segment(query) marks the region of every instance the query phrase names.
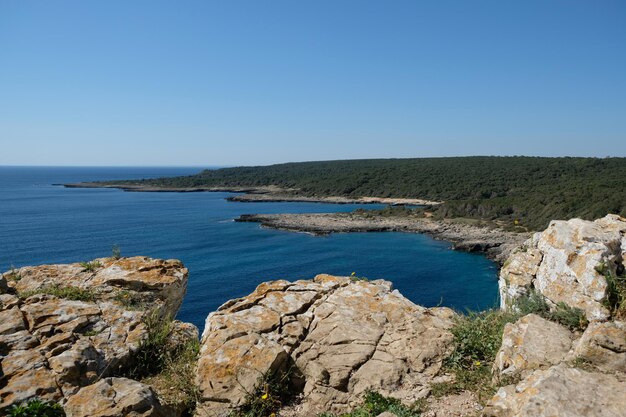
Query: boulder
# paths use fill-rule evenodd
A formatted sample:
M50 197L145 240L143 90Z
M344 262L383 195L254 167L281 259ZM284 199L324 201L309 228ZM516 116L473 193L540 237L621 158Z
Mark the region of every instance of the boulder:
M87 271L81 264L26 267L4 274L10 291L16 294L0 294L0 412L13 405L35 397L63 402L82 387L92 384L100 378L121 373L130 366L133 354L147 334L144 318L151 313L165 315L176 311L184 294L187 282L187 270L179 261L165 261L138 257L120 259L104 258L97 260L95 270ZM137 304L127 301L126 296L141 302ZM69 287L73 289L69 292L59 291Z
M626 322L620 321L597 323L591 323L587 328L578 342L574 351L575 356L593 365L602 370L609 372L621 372L626 373Z
M485 415L491 417L535 417L539 416L562 417L626 417L626 383L613 375L589 372L561 364L545 370L537 370L518 384L500 388L497 393L489 402Z
M506 377L516 378L525 376L536 369L557 364L564 360L572 345L572 335L570 331L561 325L544 319L534 314L530 314L520 318L516 323L509 323L505 325L501 346L494 361L493 370L497 380Z
M207 415L224 416L245 402L247 394L252 393L267 372L291 374L291 392L301 394L302 401L297 406L297 415L314 415L327 411L335 413L345 412L360 403L363 393L368 389L409 401L423 394L440 368L442 361L450 352L453 337L449 330L452 326L454 313L446 308L427 309L414 304L392 289L391 283L380 280L369 282L319 274L313 281L276 281L262 284L249 296L228 302L207 317L196 378L203 399L198 408L198 416Z
M145 384L126 378L105 378L92 385L81 388L78 393L69 398L64 407L67 417L171 417L170 411L162 407L151 388Z
M609 312L603 303L607 296L607 282L602 270L609 271L614 274L624 274L624 254L626 250L626 219L616 215L608 215L592 222L574 218L567 221L552 221L547 229L528 240L522 248L510 257L501 271L499 284L502 307L506 308L514 304L515 299L533 290L540 292L552 305L561 302L584 311L589 321L605 321L609 316Z

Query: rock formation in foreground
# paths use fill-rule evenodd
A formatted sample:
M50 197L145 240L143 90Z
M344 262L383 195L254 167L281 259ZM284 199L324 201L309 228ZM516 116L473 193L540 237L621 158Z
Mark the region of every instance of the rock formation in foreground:
M227 416L231 410L243 404L259 382L259 377L269 372L291 372L292 386L301 394L295 415L312 416L325 411L338 413L349 411L361 402L363 392L369 389L410 402L424 396L450 350L453 337L449 331L454 313L446 308L427 309L414 304L392 289L390 282L380 280L369 282L319 274L313 281L277 281L261 284L250 296L230 301L208 316L202 340L197 376L203 402L198 407L197 416Z
M624 261L626 257L626 219L616 215L608 215L592 222L579 219L572 219L568 221L552 221L545 231L537 233L510 257L505 263L501 271L499 284L502 307L505 308L514 304L516 299L535 291L541 294L552 304L562 303L583 310L590 321L602 321L608 319L610 314L606 304L610 289L606 277L607 273L615 277L623 275L625 270Z
M186 290L188 271L179 261L135 257L122 259L104 258L87 263L64 265L47 265L21 268L3 274L0 278L0 413L12 405L34 398L71 404L67 411L72 417L133 415L138 416L157 416L162 408L150 388L125 378L102 378L123 373L133 366L133 355L147 335L145 320L148 315L170 316L176 313L182 302ZM109 403L95 393L102 393L106 398L106 392L115 392L132 395L124 401L112 398ZM140 409L153 410L149 413L134 412Z
M494 379L511 383L499 389L487 408L487 415L495 417L524 417L545 416L564 417L585 416L626 417L626 323L624 313L626 298L625 256L626 252L626 219L613 215L592 222L575 219L567 221L553 221L546 231L537 234L522 248L510 257L500 273L500 287L503 308L515 307L515 303L530 294L540 295L553 308L565 307L579 309L590 322L584 331L570 329L531 313L505 327L501 346L493 367Z

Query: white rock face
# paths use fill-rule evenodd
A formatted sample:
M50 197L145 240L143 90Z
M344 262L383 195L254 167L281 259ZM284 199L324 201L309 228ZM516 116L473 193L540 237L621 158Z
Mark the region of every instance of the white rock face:
M231 410L244 402L247 394L259 384L259 377L268 371L293 370L292 388L302 393L302 401L290 415L314 416L325 411L340 413L348 411L360 403L363 393L369 389L411 402L428 392L429 384L440 369L442 361L450 351L453 337L449 330L452 325L454 313L446 308L427 309L414 304L392 289L390 283L382 280L367 282L320 274L312 281L277 281L261 284L250 296L230 301L208 316L203 337L196 379L203 399L197 411L198 416L228 416Z
M491 417L537 417L541 416L558 417L626 417L626 383L613 375L589 372L561 364L545 370L537 370L518 384L500 388L487 409L485 415Z
M496 376L523 377L535 369L557 364L564 360L572 345L572 335L570 331L561 325L551 322L533 314L523 317L514 323L510 323L505 326L502 344L496 356L493 369Z
M525 243L524 247L512 255L501 270L499 283L501 300L501 306L505 308L513 304L514 300L533 289L543 294L549 302L554 304L563 302L572 307L583 309L589 321L601 321L609 318L609 312L602 302L607 294L607 281L603 274L597 271L601 267L606 268L615 274L624 273L624 256L626 249L626 219L616 215L609 215L593 222L576 219L565 221L553 221L545 231L538 233Z

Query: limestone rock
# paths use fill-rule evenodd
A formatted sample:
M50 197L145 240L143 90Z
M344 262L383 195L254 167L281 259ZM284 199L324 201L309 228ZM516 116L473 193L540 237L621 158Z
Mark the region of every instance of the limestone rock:
M626 373L626 322L620 321L615 322L595 323L591 323L585 331L576 346L575 352L575 356L584 360L604 371L613 372L617 371Z
M425 309L414 304L392 289L390 283L382 280L367 282L320 274L312 281L276 281L262 284L249 296L228 302L207 317L196 378L203 400L197 415L228 415L229 411L243 403L247 393L252 392L259 382L259 377L269 371L292 371L292 389L301 391L302 401L298 406L298 415L315 415L323 411L344 412L360 402L363 393L369 389L410 401L427 387L440 368L442 360L450 351L453 337L449 331L455 313L445 308Z
M144 257L131 257L129 258L99 258L91 262L94 270L89 270L79 263L72 264L46 265L20 268L3 275L17 274L21 279L8 282L17 292L23 292L33 291L43 287L51 287L58 285L77 288L90 291L95 291L99 300L117 300L138 306L147 305L151 307L160 304L167 308L165 312L173 317L180 307L185 294L188 272L180 261L155 259Z
M0 412L10 406L35 397L63 402L84 386L92 384L100 377L112 375L127 368L134 352L147 334L144 317L154 311L164 315L176 311L185 291L188 271L177 261L165 261L138 257L118 259L106 258L96 260L100 266L93 271L86 271L80 264L26 267L7 273L9 290L23 296L0 294ZM92 295L84 301L60 298L60 294L50 290L70 286L80 288ZM44 288L49 294L36 294L23 298L24 292L35 293ZM142 302L142 305L133 305L125 299L126 295Z
M583 309L589 321L602 321L608 318L609 312L602 303L607 295L607 279L597 270L603 267L615 274L624 273L624 255L626 251L626 219L616 215L608 215L592 222L576 219L565 221L552 221L547 229L527 241L523 249L510 257L500 275L500 294L503 309L510 306L518 297L533 289L543 294L549 302L554 304L563 302L572 307Z
M490 402L486 412L486 416L493 417L533 417L540 416L563 417L626 417L626 383L612 375L588 372L575 368L570 368L562 364L543 370L538 370L534 372L516 386L512 385L500 389Z
M105 378L94 384L83 388L75 395L70 398L64 407L67 417L168 417L172 415L161 405L150 387L139 382L124 378Z
M504 329L502 344L496 356L493 369L496 376L501 378L506 376L513 377L526 376L529 372L538 368L555 365L563 361L570 350L572 343L572 336L569 330L562 326L544 319L534 314L530 314L520 318L517 322L507 324Z

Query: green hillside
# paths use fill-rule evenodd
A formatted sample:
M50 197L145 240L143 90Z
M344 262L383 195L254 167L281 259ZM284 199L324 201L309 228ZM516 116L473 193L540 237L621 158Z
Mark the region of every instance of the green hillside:
M296 193L311 196L348 196L407 197L446 201L435 209L435 215L443 217L466 217L510 221L519 220L521 224L533 229L543 229L550 220L577 217L592 219L612 212L626 216L626 158L555 158L533 157L451 157L446 158L386 159L334 161L290 163L267 166L226 168L215 170L207 170L192 176L144 180L139 183L163 186L253 186L272 185L297 189Z

